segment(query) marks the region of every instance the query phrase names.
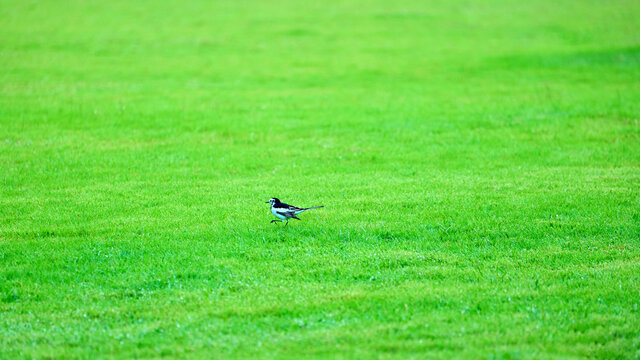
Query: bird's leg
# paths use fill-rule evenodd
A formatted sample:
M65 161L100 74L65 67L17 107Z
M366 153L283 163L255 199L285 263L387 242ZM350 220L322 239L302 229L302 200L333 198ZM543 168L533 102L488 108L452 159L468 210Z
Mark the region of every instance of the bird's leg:
M277 219L274 219L273 221L272 219L270 223L276 222L280 220Z
M285 225L285 227L288 225L289 219L287 219Z

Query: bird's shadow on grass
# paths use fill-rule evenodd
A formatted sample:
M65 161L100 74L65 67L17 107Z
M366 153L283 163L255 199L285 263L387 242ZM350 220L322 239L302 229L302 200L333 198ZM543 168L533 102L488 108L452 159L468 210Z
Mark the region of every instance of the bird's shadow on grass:
M273 223L271 227L263 226L263 240L266 241L294 243L307 243L320 242L329 244L352 243L354 242L371 244L376 243L394 243L407 238L407 234L389 229L381 228L367 228L360 226L351 226L347 225L339 226L326 226L318 224L291 223L287 226Z
M282 223L270 223L264 227L264 234L269 237L272 241L276 241L280 242L291 241L310 235L310 231L297 227L292 224L286 225Z
M335 227L331 227L327 228L318 224L313 224L296 221L297 222L290 221L289 226L282 223L268 223L258 229L262 234L263 240L269 242L278 242L301 243L320 241L334 241L340 238L339 234L345 235L354 231L350 230L341 230Z

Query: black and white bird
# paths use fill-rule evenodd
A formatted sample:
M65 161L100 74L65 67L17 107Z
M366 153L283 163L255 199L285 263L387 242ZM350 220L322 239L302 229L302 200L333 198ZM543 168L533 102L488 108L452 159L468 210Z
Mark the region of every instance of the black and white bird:
M283 203L277 198L272 198L265 203L271 203L271 211L273 214L275 216L283 222L287 221L286 222L285 226L287 225L290 218L300 220L296 215L308 210L320 208L325 206L320 206L305 208L301 208L287 204ZM274 219L271 223L279 221Z

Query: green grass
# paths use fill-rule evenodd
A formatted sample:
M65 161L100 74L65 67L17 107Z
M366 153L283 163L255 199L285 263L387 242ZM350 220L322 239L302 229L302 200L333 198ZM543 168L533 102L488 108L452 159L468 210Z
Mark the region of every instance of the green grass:
M275 358L640 359L640 4L636 1L349 1L308 3L300 1L4 1L0 10L0 358ZM273 223L265 201L274 196L299 206L325 205L285 228Z

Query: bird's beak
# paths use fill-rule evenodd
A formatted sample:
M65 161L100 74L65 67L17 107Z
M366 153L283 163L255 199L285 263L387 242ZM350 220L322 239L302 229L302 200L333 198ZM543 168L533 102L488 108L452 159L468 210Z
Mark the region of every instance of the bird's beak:
M266 202L264 203L271 203L268 201Z

